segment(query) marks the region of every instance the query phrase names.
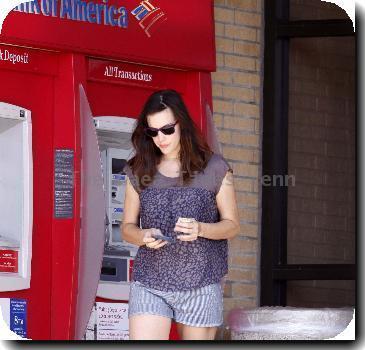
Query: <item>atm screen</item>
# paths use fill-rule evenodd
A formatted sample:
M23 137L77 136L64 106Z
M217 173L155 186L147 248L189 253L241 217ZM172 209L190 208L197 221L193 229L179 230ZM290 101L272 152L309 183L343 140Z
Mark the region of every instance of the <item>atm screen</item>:
M122 170L127 162L126 159L124 159L112 158L112 174L119 174L123 173Z

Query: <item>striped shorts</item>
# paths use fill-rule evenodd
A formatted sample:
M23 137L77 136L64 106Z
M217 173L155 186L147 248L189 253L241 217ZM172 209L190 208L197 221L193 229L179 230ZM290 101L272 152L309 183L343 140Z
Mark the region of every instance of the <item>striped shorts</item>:
M129 316L140 314L150 314L162 316L175 320L176 322L191 326L200 327L217 327L223 324L223 291L220 283L212 284L200 288L185 291L169 292L157 290L148 287L137 281L133 281L130 286L129 307Z

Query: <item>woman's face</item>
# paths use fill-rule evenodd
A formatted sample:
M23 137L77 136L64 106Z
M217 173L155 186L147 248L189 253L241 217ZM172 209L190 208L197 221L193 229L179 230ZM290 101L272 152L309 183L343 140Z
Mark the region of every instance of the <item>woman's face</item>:
M159 131L157 136L152 138L155 144L161 151L163 155L167 158L177 158L179 154L180 148L180 126L178 122L175 126L175 132L170 135L166 135ZM147 116L147 122L149 127L156 128L160 128L167 125L175 123L176 120L170 108L166 108L165 110Z

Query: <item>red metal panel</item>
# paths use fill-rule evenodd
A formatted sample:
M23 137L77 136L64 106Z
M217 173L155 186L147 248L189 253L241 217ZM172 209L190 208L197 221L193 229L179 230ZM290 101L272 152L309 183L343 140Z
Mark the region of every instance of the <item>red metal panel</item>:
M87 93L92 111L95 116L109 115L120 116L124 116L137 118L142 109L143 105L150 94L154 91L161 89L174 89L183 95L184 100L193 119L197 124L199 128L203 128L205 113L201 105L202 95L202 73L196 72L158 68L150 66L90 59L89 61ZM129 81L129 80L106 75L104 71L110 67L116 67L115 71L132 72L142 72L152 77L152 81L136 80ZM208 100L211 95L211 87L204 84L204 94L207 94ZM210 73L205 73L203 76L210 81Z
M80 1L72 0L36 0L37 5L31 9L35 13L15 12L10 13L4 22L2 33L0 41L21 44L33 45L38 47L79 52L104 57L122 59L137 62L183 68L188 68L211 71L215 71L215 54L213 4L211 0L187 0L183 2L167 0L151 0L147 1L133 0L84 0ZM74 19L78 13L84 21L71 19L65 11L69 4L73 5L79 2L85 4L86 11L77 6L74 12ZM143 9L133 13L142 2L149 13L144 17ZM111 17L120 20L113 24L113 20L106 13L115 12L118 8L119 12ZM100 8L100 16L92 15L92 9ZM44 4L51 4L51 13ZM94 23L98 17L100 24ZM105 12L100 6L110 11ZM52 6L57 3L57 8Z
M49 52L37 50L33 50L28 48L19 47L3 44L5 45L0 45L0 69L5 69L10 71L23 72L27 72L36 74L57 75L58 73L58 61L54 59L55 54Z
M53 133L54 119L53 115L54 101L54 91L53 70L47 74L35 74L32 63L27 64L21 72L10 70L6 62L0 60L0 97L1 101L24 107L32 111L33 149L33 166L34 170L33 185L33 241L30 288L20 291L0 293L0 298L19 298L27 300L27 315L28 337L43 340L50 339L51 295L50 291L51 281L51 251L53 204ZM43 60L46 66L57 67L57 56L47 53L43 53ZM31 57L41 54L28 49L20 49Z
M52 271L51 300L51 340L65 340L74 338L75 325L76 301L78 290L78 270L80 223L80 172L81 156L78 90L78 83L83 81L85 77L85 57L76 55L66 54L59 57L59 75L55 80L55 107L54 112L55 116L54 135L54 149L71 149L75 151L74 170L74 217L70 219L53 219L52 255Z

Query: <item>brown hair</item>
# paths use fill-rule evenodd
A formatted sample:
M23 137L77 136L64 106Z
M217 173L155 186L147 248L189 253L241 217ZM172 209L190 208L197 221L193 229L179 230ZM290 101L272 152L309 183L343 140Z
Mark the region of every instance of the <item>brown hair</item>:
M147 187L145 181L152 181L156 173L158 165L163 154L150 137L145 134L144 129L148 127L147 116L161 111L167 108L170 108L174 116L179 123L181 132L180 145L181 146L179 156L181 164L181 168L182 180L184 185L188 184L196 173L204 170L210 158L213 153L197 126L191 118L180 94L173 90L162 90L154 93L148 98L137 121L136 127L132 135L131 140L136 153L127 163L131 168L133 173L137 178L141 190Z

